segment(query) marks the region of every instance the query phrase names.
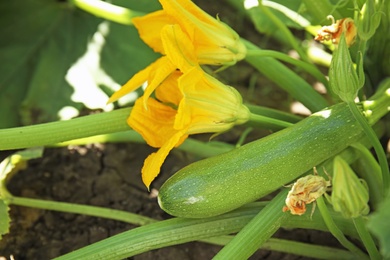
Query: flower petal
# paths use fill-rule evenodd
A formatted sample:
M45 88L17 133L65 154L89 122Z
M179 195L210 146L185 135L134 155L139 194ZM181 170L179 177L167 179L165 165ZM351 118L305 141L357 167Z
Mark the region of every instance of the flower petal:
M158 59L159 63L154 62L156 63L155 69L151 72L151 74L149 78L150 80L146 89L145 90L144 95L145 99L144 100L144 104L145 108L147 107L146 102L149 96L153 93L155 89L159 86L175 71L176 71L176 66L165 56L162 57Z
M183 130L176 133L156 152L149 155L146 159L143 166L142 171L142 179L148 190L151 183L158 175L161 167L166 158L171 150L182 140L184 136L187 137L185 130Z
M212 24L216 22L216 19L209 15L193 3L192 1L188 0L174 1L176 0L160 0L160 2L167 14L175 18L176 22L182 27L188 29L192 28L192 30L187 30L189 35L192 39L196 29L197 24L193 22L200 21L206 24Z
M161 31L161 37L165 52L170 59L172 63L177 65L177 67L184 73L190 69L198 64L194 47L193 43L188 37L182 30L179 25L175 24L175 25L165 25Z
M176 134L177 130L174 129L173 126L174 121L177 111L169 106L163 104L152 98L150 98L146 101L148 109L145 109L144 104L144 97L140 97L136 102L127 121L131 128L141 134L144 139L150 146L155 147L161 147L171 138ZM183 139L181 142L185 140Z
M167 24L172 24L176 23L174 19L170 16L166 14L165 10L158 10L160 11L153 12L144 16L140 17L133 18L132 21L134 25L137 29L139 33L141 39L156 52L163 54L165 54L161 40L160 33L161 29Z
M188 134L212 132L222 132L227 130L237 124L242 124L248 120L250 114L248 108L243 105L241 96L234 88L227 86L205 73L199 68L194 67L193 69L183 75L179 80L179 87L183 94L183 98L179 106L174 125L175 129L180 129L185 127L189 127Z
M178 106L183 96L178 86L178 80L182 75L183 73L177 70L176 70L156 89L155 94L156 98L160 101L166 104L171 105L174 107Z
M195 5L192 1L186 0L177 1L171 0L159 0L168 15L173 17L176 22L187 35L191 42L193 43L198 62L201 64L224 65L231 65L244 58L246 54L246 48L240 40L239 35L227 25L219 20L211 16Z
M144 69L135 74L134 76L117 91L110 97L107 103L111 103L117 100L123 96L137 89L143 84L147 81L149 81L152 77L150 76L157 73L154 71L158 71L161 66L164 66L165 63L169 62L166 57L161 57L151 64Z

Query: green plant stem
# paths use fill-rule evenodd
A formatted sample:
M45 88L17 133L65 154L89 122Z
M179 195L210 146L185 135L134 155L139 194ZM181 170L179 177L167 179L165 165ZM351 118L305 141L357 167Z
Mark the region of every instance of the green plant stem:
M224 259L247 259L279 229L283 222L290 214L281 211L288 191L287 189L282 191L262 210L226 245L213 259L215 260Z
M6 194L3 198L6 204L20 206L50 210L74 214L78 214L103 218L110 219L141 226L156 222L157 220L125 211L120 210L110 209L103 207L84 205L65 202L50 201L37 199L13 196L6 189L2 188L3 195ZM283 223L283 227L288 228L300 228L327 231L327 228L319 214L316 211L311 218L307 216L292 216ZM248 218L248 221L254 217L261 210L270 202L264 201L247 204L238 210L244 218ZM338 215L334 215L343 232L353 237L359 237L351 222L343 218ZM243 225L247 223L246 221Z
M279 110L261 106L249 104L247 103L244 105L247 106L252 114L255 114L272 118L292 123L296 123L302 120L304 118L303 117L289 113Z
M133 11L129 9L111 4L112 3L105 2L98 0L68 0L73 4L79 8L89 13L107 20L127 25L132 25L132 18L144 15L145 13Z
M379 252L371 235L368 231L366 225L366 224L362 217L361 216L354 219L353 220L355 226L363 243L367 250L371 259L380 259L382 258Z
M239 231L254 215L243 215L242 209L215 217L199 219L193 219L175 218L154 223L127 231L103 240L58 258L59 259L107 259L107 257L114 259L122 259L158 248L174 245L205 238L227 234Z
M120 210L111 209L100 207L70 203L54 201L48 201L44 200L13 196L11 196L4 200L8 204L36 208L48 210L51 210L69 213L86 215L116 220L137 225L145 225L151 223L156 222L156 220L136 214Z
M129 131L118 132L107 134L77 139L72 140L64 142L58 144L50 145L52 147L64 146L73 145L84 145L94 143L117 143L130 142L135 143L146 144L145 140L142 137L139 133L133 130L127 130ZM178 147L174 149L176 149L190 153L198 156L204 158L213 156L232 150L235 146L227 143L219 142L203 142L192 138L188 138Z
M248 50L247 55L247 56L260 57L270 57L287 62L300 68L311 74L313 76L319 81L324 84L327 89L328 87L328 81L325 77L322 72L317 69L313 64L305 62L301 60L295 59L285 54L278 51L266 50Z
M246 128L240 136L240 137L235 146L236 148L242 146L245 140L251 131L253 131L253 128L251 127L247 127L249 128Z
M326 205L323 197L321 197L317 199L317 204L321 214L329 230L336 239L346 248L352 252L360 259L368 259L368 256L365 254L358 248L346 238L344 234L337 226L331 216Z
M270 249L276 251L303 256L313 259L339 259L337 260L345 259L349 259L351 260L356 258L350 251L324 246L315 245L306 243L271 238L263 244L262 249Z
M130 108L124 108L109 112L90 115L64 121L59 121L29 126L4 129L0 129L0 150L7 150L50 145L80 138L110 133L126 131L131 129L126 122L131 110Z
M247 125L258 127L266 128L274 130L280 130L290 126L294 124L289 122L288 122L259 115L251 113L250 116L249 123L248 121Z
M0 129L0 150L6 150L26 148L38 146L68 145L74 143L79 144L95 142L115 142L119 140L126 140L139 143L144 142L141 136L130 128L126 122L126 120L130 113L131 108L121 108L113 111L90 115L64 121L59 121L35 125L4 129ZM290 121L295 121L297 117L292 116L288 116L284 113L274 111L270 109L264 112L263 108L251 105L251 109L258 110L258 112L282 117L283 120L274 119L267 116L257 116L253 113L253 125L270 128L276 130L284 128L291 125L284 121L284 118L289 118ZM212 146L193 140L191 140L182 145L180 149L187 151L192 151L200 156L207 157L227 151L233 148L226 146Z
M346 250L339 249L325 246L322 246L299 242L282 239L274 238L270 238L259 248L262 249L298 255L307 257L315 259L348 259L352 260L356 258L354 254ZM216 237L202 240L205 242L222 246L228 244L235 236L228 235Z
M59 121L29 126L4 129L0 129L0 150L8 150L26 148L38 146L45 146L52 145L76 139L119 132L123 132L131 130L125 121L130 114L131 108L124 108L108 112L90 115L64 121ZM390 88L387 88L389 84L384 84L382 88L369 100L362 103L367 118L370 124L374 123L387 113L390 105ZM288 116L284 113L271 110L265 110L260 107L258 112L262 114L258 117L253 114L253 122L263 122L263 127L269 118L268 124L276 126L280 129L288 126L288 122L294 122L300 119L296 117ZM256 106L250 106L251 111L257 111ZM287 84L289 81L286 77L283 81ZM309 99L314 96L309 95L304 98ZM139 136L133 136L135 140L139 140ZM282 120L271 118L270 116L279 118ZM257 60L252 62L257 64ZM390 79L386 82L390 84ZM262 66L266 66L265 62ZM317 101L314 97L314 101Z
M300 46L299 46L297 41L291 32L283 22L279 19L270 11L268 7L264 6L261 1L257 2L259 3L258 8L260 8L263 12L277 27L284 35L284 36L290 44L292 48L296 50L302 60L309 62L309 60L306 54Z
M269 57L260 57L247 56L245 60L268 78L276 83L280 87L289 93L291 96L299 101L310 110L314 112L321 110L329 105L327 101L317 92L313 89L311 85L291 70L278 61L273 58ZM256 51L261 49L249 42L243 39L241 39L249 51Z
M388 188L389 190L390 179L389 166L387 160L386 155L374 131L371 127L366 120L366 119L360 111L357 106L356 103L352 102L348 102L348 105L351 111L355 118L363 129L373 146L377 155L381 168L383 185L384 189L384 194L387 194Z
M268 202L255 202L234 211L218 216L209 218L195 219L174 218L153 223L121 233L60 257L57 259L121 259L155 249L196 240L205 242L220 243L223 238L213 238L216 236L224 235L240 231L254 216L264 209L264 205L268 205ZM315 212L312 220L301 216L291 216L282 226L286 228L298 228L303 227L316 228L320 230L326 231L327 229L322 220L320 214ZM355 237L353 224L344 225L343 233L344 232ZM338 215L336 218L342 222L348 223ZM279 206L278 210L282 211Z

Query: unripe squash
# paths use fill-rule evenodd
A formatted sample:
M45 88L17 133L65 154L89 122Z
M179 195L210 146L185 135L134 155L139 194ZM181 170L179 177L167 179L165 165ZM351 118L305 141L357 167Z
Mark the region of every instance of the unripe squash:
M363 137L364 133L360 126L355 120L347 105L342 103L314 114L294 125L278 132L223 154L202 160L189 165L180 170L176 173L163 184L159 192L158 199L161 209L174 216L196 218L208 217L221 214L237 208L245 204L256 200L291 182L305 172L338 153Z

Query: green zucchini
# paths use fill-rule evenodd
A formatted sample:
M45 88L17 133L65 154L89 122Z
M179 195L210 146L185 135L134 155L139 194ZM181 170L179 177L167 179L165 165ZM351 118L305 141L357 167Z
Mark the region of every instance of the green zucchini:
M346 104L339 104L333 106L329 109L318 112L288 128L223 154L196 162L181 169L165 182L160 189L158 197L159 204L162 209L173 216L197 218L208 217L224 213L260 198L291 182L300 175L346 148L364 136L363 131Z

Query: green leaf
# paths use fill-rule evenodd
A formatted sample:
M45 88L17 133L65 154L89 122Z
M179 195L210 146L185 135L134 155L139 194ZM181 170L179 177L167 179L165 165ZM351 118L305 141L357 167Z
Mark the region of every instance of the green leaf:
M102 50L102 54L101 66L114 80L122 85L128 81L134 74L144 68L158 58L160 55L156 53L144 43L140 40L137 30L133 27L110 23L110 32L106 39L106 43Z
M1 201L0 199L0 241L3 235L8 233L9 231L10 222L11 220L8 213L9 212L9 208L2 199Z
M285 0L283 3L276 3L279 1L267 1L262 4L268 8L269 8L270 12L281 21L288 27L298 29L302 29L302 25L308 23L303 17L299 21L298 18L302 17L297 12L302 1L292 1L287 4ZM257 30L261 33L272 36L282 42L286 42L285 36L279 29L275 23L266 15L262 9L257 6L254 7L247 10L249 15Z
M378 238L380 246L380 251L385 260L390 258L390 222L388 221L390 217L390 193L380 206L377 212L376 212L371 215L367 224L370 231Z
M12 195L10 195L6 188L6 180L13 174L19 170L25 168L27 160L36 158L41 157L43 152L43 148L37 147L20 151L8 157L0 163L0 241L3 235L8 233L10 224L9 209L7 201L11 198Z
M101 66L107 73L112 78L121 85L125 83L136 73L157 59L161 55L156 53L141 40L135 27L131 26L126 26L121 24L111 23L109 28L109 32L105 40L105 44L102 50L101 57ZM147 13L161 9L160 3L156 0L133 1L121 0L117 0L112 3L118 5L137 11L142 11Z
M29 124L53 120L57 119L57 112L63 107L70 104L77 105L69 100L72 90L65 80L65 75L69 68L85 51L88 41L96 29L97 25L101 20L78 9L67 3L61 1L41 0L16 0L14 1L1 1L0 6L0 23L4 25L0 30L2 40L0 44L0 61L0 89L2 94L0 98L0 128L10 127L22 124Z

